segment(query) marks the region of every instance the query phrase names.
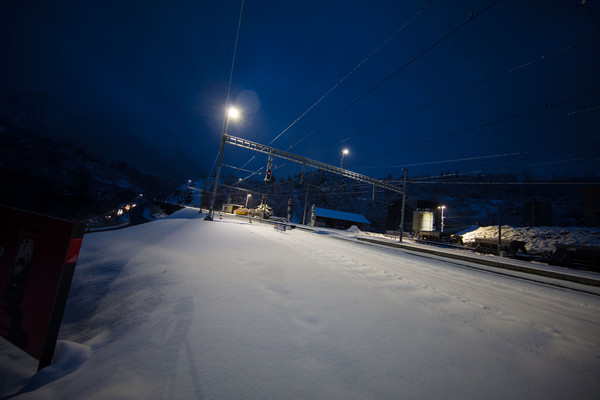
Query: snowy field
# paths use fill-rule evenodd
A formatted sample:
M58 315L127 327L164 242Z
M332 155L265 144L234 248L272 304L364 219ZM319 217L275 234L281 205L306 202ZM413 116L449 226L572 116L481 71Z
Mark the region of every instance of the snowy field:
M35 375L36 362L4 342L0 343L0 397L22 390L14 399L482 399L596 399L600 390L600 297L464 267L459 262L337 239L327 231L309 232L297 229L279 233L270 225L229 217L211 222L204 221L195 209L183 209L168 218L116 231L91 233L85 236L53 364Z

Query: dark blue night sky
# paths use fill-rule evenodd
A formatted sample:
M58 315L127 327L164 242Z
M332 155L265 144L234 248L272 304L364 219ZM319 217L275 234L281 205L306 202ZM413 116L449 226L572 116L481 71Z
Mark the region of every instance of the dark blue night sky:
M455 172L465 175L486 172L581 173L598 170L600 145L600 4L594 0L504 0L332 1L244 1L229 101L241 109L242 119L230 122L228 133L338 166L343 148L349 148L343 167L372 177L401 176L403 166L414 176ZM148 171L168 170L189 178L209 173L218 151L240 10L242 1L8 1L1 5L3 31L2 92L35 94L83 128L63 133L93 153L124 160ZM254 153L227 146L223 163L253 171L266 166L266 156L260 155L245 166ZM299 173L302 167L275 159L275 177ZM223 172L245 177L248 173L227 167Z

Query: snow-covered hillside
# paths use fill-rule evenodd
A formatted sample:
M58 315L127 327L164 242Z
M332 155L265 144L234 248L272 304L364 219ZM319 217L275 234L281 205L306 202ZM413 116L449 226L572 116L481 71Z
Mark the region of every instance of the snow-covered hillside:
M85 236L59 338L54 364L35 374L35 362L5 343L0 343L0 396L22 389L13 399L397 399L595 399L600 389L598 374L600 367L600 297L468 268L459 263L389 248L381 248L340 239L329 230L278 232L270 225L227 216L209 223L197 209L187 208L164 219L115 231L92 233Z
M13 126L0 117L0 202L4 205L76 221L86 221L90 218L104 215L125 203L132 202L142 193L151 199L165 197L174 185L170 180L142 173L124 162L103 160L93 156L88 152L67 142L62 142L35 132Z

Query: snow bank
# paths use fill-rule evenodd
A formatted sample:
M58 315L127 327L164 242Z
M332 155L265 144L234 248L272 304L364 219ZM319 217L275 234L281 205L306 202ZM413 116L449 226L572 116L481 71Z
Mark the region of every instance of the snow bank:
M167 217L167 215L163 210L158 207L150 208L146 207L143 212L143 216L146 220L150 221Z
M502 226L502 238L508 240L516 240L526 242L527 253L536 254L553 253L557 244L596 246L600 246L600 228L574 227L522 227ZM498 238L498 226L485 226L462 234L464 244L474 243L475 238Z
M50 383L58 380L76 371L91 355L91 347L68 341L58 341L54 358L51 365L38 372L21 391L25 393L32 391Z

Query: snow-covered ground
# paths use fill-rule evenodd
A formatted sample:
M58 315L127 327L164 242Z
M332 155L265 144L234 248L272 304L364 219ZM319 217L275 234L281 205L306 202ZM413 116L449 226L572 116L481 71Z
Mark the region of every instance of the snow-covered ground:
M502 238L508 240L515 240L527 242L525 246L529 254L550 254L554 252L556 244L576 245L587 246L600 246L600 228L578 227L552 227L548 226L540 227L524 227L502 226ZM498 238L498 226L493 226L479 227L462 233L464 243L467 244L474 242L475 238Z
M92 233L85 236L53 364L35 375L35 362L5 343L0 343L0 397L25 386L14 399L469 399L595 399L600 391L600 297L463 267L459 262L337 239L329 230L277 232L271 225L225 216L223 220L204 221L196 209L184 209L164 219L115 231Z
M511 240L524 241L527 250L529 254L552 254L555 250L557 244L600 247L600 228L594 227L555 227L551 226L533 227L518 227L502 225L502 238L505 240ZM463 243L466 245L474 244L475 238L498 238L499 231L497 225L490 226L472 226L456 234L463 237ZM391 238L391 236L376 233L362 232L356 226L352 226L346 232L368 237L377 238Z

